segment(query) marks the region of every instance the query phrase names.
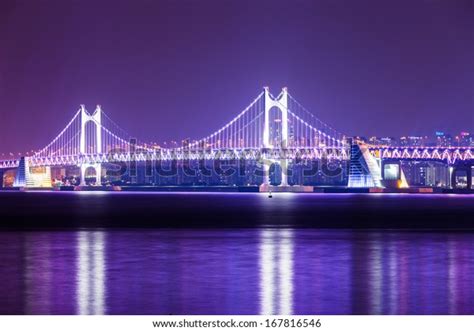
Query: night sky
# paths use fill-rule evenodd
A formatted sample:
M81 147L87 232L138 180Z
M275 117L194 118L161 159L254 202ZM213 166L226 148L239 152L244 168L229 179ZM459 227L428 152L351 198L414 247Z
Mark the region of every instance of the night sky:
M227 122L250 103L267 84L275 95L285 85L295 98L319 118L347 135L383 136L428 135L439 129L454 133L474 130L474 0L349 1L327 0L295 1L240 1L86 0L0 0L0 152L22 152L43 147L62 129L83 102L91 111L100 103L105 112L125 129L141 140L159 142L206 136Z

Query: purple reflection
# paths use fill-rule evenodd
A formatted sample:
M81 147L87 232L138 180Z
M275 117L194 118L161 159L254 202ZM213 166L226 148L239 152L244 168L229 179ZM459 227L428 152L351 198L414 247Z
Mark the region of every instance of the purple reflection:
M0 240L5 246L0 252L0 313L5 314L298 314L474 314L474 304L474 234L466 233L322 230L305 229L272 229L193 230L139 230L48 232L0 232Z
M260 235L261 236L260 247L260 313L266 315L278 314L281 315L291 315L293 312L294 298L293 289L294 265L293 246L293 230L289 229L262 229Z
M258 312L258 238L253 231L186 231L166 230L164 231L134 231L109 233L107 244L108 252L107 256L108 268L112 268L112 274L106 276L112 280L107 286L107 312L113 314L228 314L250 314Z
M81 231L77 233L77 271L76 275L77 279L76 296L77 308L76 313L80 315L103 315L105 312L105 268L106 264L105 257L105 245L106 233L103 231L95 231L91 232L85 231Z
M474 295L474 285L473 274L474 270L473 266L474 262L474 255L472 252L474 246L473 242L459 242L454 235L450 235L448 239L448 254L449 258L448 273L448 290L449 314L472 314L472 307L474 303L473 297ZM465 291L469 291L469 295L465 295Z

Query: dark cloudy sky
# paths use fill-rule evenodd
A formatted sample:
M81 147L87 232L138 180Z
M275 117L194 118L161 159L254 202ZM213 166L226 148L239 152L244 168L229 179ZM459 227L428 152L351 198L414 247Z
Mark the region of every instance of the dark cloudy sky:
M474 131L474 0L420 0L368 1L364 0L252 1L203 0L187 1L139 0L0 0L0 152L25 151L42 147L61 130L82 102L92 110L97 102L119 124L142 140L161 141L188 137L198 138L212 132L237 114L268 84L275 94L283 86L288 86L290 93L322 120L348 135L380 135L429 134L436 130L456 132L461 130Z

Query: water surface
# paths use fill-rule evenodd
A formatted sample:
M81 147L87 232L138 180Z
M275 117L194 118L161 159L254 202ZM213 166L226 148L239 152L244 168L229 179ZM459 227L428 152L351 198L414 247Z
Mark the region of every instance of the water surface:
M323 230L309 229L227 229L220 230L140 230L13 232L0 233L2 248L0 255L0 313L5 314L474 314L474 235L470 233Z
M271 200L265 194L159 193L76 193L0 192L0 314L474 314L474 195L275 194Z

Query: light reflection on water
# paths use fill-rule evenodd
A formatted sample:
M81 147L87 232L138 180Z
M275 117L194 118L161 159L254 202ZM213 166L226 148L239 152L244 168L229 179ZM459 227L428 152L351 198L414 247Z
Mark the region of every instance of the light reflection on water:
M370 240L371 246L370 252L369 261L371 261L371 266L369 274L369 281L371 294L370 295L370 305L371 309L370 314L382 314L382 286L383 282L382 273L382 249L381 244L378 233L373 233Z
M105 312L105 270L106 266L105 253L105 241L106 233L103 231L95 231L91 232L83 231L79 231L77 235L77 288L76 298L77 302L77 314L83 315L90 314L103 315Z
M215 230L80 231L56 232L0 232L0 241L4 247L0 252L0 313L7 314L474 314L474 233L363 231L267 228L269 229Z
M260 284L259 288L261 309L260 313L266 315L278 314L283 315L291 315L293 312L293 230L289 229L280 230L274 229L265 229L261 231L260 256Z

